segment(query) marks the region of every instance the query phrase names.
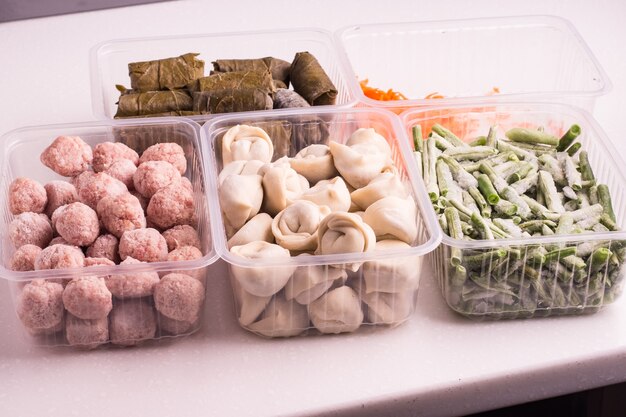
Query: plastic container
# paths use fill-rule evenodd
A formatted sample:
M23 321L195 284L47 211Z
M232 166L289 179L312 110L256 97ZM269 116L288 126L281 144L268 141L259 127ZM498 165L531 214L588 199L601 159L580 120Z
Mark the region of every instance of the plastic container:
M93 47L90 54L92 105L95 116L100 119L112 119L116 112L119 93L115 86L119 84L129 86L128 63L177 56L189 52L199 53L198 58L205 61L205 75L209 75L212 68L211 62L217 59L247 59L271 56L291 62L297 52L309 51L315 56L338 90L336 105L342 107L348 107L354 104L356 100L346 81L345 72L345 63L340 63L341 57L337 52L330 33L321 29L295 29L289 30L259 31L205 34L114 40L101 43ZM195 120L207 120L207 115L189 117Z
M344 50L348 61L348 83L355 97L364 105L400 110L421 106L436 106L495 101L516 101L523 100L560 102L578 106L592 112L597 97L611 90L611 82L585 42L571 23L561 18L552 16L522 16L477 19L360 25L346 27L336 33L337 41ZM386 90L391 88L404 94L409 99L385 102L371 99L363 94L357 81L368 79L371 86ZM443 99L425 99L432 93L443 95Z
M158 120L136 120L121 122L95 122L23 128L9 132L1 138L2 178L1 182L2 238L0 242L0 276L8 281L14 304L19 309L21 293L34 281L44 280L66 286L70 280L87 276L104 277L145 273L163 277L169 273L178 272L196 277L202 285L191 286L197 296L204 299L207 267L217 259L211 238L203 165L195 123L181 119L163 118ZM170 261L83 268L72 268L26 272L11 271L9 265L15 249L9 238L8 226L14 217L8 209L7 191L10 183L17 177L28 177L45 184L53 180L70 180L56 174L39 162L39 155L59 135L79 136L91 146L108 141L125 143L140 152L152 144L175 141L183 147L187 160L186 178L190 180L193 190L198 232L201 240L203 257L199 259L175 262ZM198 319L191 324L170 320L156 311L152 295L136 298L146 293L131 295L138 287L134 285L118 288L117 294L124 299L113 297L113 308L107 317L112 324L114 313L120 321L119 329L124 329L124 319L128 320L126 330L130 332L134 329L137 333L116 333L117 344L125 345L136 344L145 340L187 335L199 329L204 318L204 308L200 306ZM24 333L32 336L32 342L37 345L58 346L69 345L65 323L71 319L63 304L61 311L63 316L61 325L51 330L30 331L23 325ZM71 340L82 340L73 332L90 331L98 335L99 342L92 345L106 344L114 334L107 330L106 318L98 324L85 322L73 323ZM60 286L51 289L50 304L58 307ZM137 318L147 326L142 331L132 317ZM174 291L171 295L183 297L183 292ZM86 301L79 296L78 303Z
M387 111L375 109L344 110L309 110L304 111L268 112L215 118L202 127L201 134L213 194L218 195L218 173L223 169L221 146L222 137L228 129L239 124L257 126L269 130L276 148L278 143L290 143L289 148L284 148L272 161L284 155L292 157L303 148L314 143L328 143L329 138L343 144L357 128L373 128L389 142L399 178L412 199L417 202L416 223L416 239L404 247L372 252L299 256L276 257L251 259L238 256L229 251L223 212L219 199L212 199L211 215L214 219L213 234L218 254L228 263L235 296L236 313L242 327L263 336L282 337L313 333L336 333L354 331L366 324L373 326L395 326L407 320L413 311L425 254L435 249L442 235L434 224L435 218L431 210L424 211L424 205L429 203L424 190L415 186L415 167L407 161L411 156L398 118ZM261 284L278 283L269 290L250 290L250 283L255 281ZM278 142L281 129L291 130L283 142Z
M527 318L555 315L568 315L596 312L603 306L614 301L622 292L624 273L624 247L626 243L626 178L623 172L623 162L605 134L588 112L567 105L532 103L514 103L483 106L477 104L447 108L417 109L406 111L401 116L408 132L416 125L430 126L436 121L463 139L470 140L487 133L491 125L497 124L502 132L513 127L537 128L544 125L545 131L555 135L563 134L573 123L580 125L582 132L578 139L587 153L598 184L606 184L610 191L619 231L539 236L517 239L473 240L454 239L444 233L441 246L431 254L431 262L444 298L451 309L473 319ZM579 270L567 269L558 257L556 262L541 262L531 257L539 246L552 250L576 246L576 255L586 260L585 266ZM601 247L609 248L616 257L594 267L589 252ZM461 265L465 270L456 267L458 256L462 259ZM429 127L424 130L424 136L430 132Z

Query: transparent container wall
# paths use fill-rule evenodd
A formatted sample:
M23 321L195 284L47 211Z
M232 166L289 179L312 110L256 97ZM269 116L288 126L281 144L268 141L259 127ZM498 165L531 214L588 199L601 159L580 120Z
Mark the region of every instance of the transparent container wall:
M151 122L106 123L57 125L23 129L10 132L3 138L2 175L0 189L5 190L0 201L2 216L0 251L1 255L0 275L8 280L18 319L34 344L50 346L72 345L79 348L92 348L110 343L123 346L138 344L147 340L191 334L199 329L204 319L203 302L206 290L206 269L217 257L212 244L202 158L197 137L197 126L190 122L163 119ZM56 174L39 161L39 155L59 135L79 136L91 146L107 141L125 143L139 153L155 143L176 142L182 146L187 160L186 178L190 181L193 190L197 231L201 242L203 257L195 260L97 266L24 272L10 271L10 262L16 250L8 236L8 226L15 217L9 212L6 190L16 177L28 177L45 184L54 180L70 180ZM107 316L91 320L78 320L71 317L61 296L72 280L90 276L103 278L112 295L112 308ZM169 297L193 297L199 313L186 316L174 314L178 319L162 314L156 308L153 293L165 276L172 273L183 274L194 279L187 290L177 289L170 293ZM32 319L34 307L28 303L40 296L42 291L48 294L49 302L57 310L40 312L41 317L54 316L61 319L34 323ZM89 302L86 295L75 298L74 303L85 304L89 310ZM45 280L45 287L37 288ZM54 321L55 326L46 326ZM184 277L183 282L191 281Z
M135 39L110 41L96 46L91 52L91 69L92 105L95 117L103 119L112 119L116 112L119 93L115 84L120 84L129 87L128 64L132 62L145 61L177 56L190 52L199 53L198 58L205 61L205 75L208 76L212 68L211 62L220 59L247 59L271 56L291 62L297 52L307 51L315 56L338 90L336 105L345 107L353 104L355 100L346 82L343 67L339 62L339 58L330 35L326 31L310 29L304 30L261 32L248 32L225 34L205 34L170 37ZM192 119L206 119L206 116L191 116Z
M521 318L577 314L594 312L604 305L611 303L621 294L623 286L626 233L622 231L542 236L514 240L476 241L458 240L444 235L442 243L429 257L447 305L459 313L475 319ZM543 125L546 132L559 136L575 123L581 126L582 132L578 139L587 152L598 184L606 184L610 191L618 226L623 230L626 223L626 196L624 185L623 163L605 135L588 113L565 105L536 103L446 108L407 111L403 115L408 130L418 124L427 127L423 134L428 134L433 123L440 123L467 142L488 132L490 125L497 124L502 132L513 127L536 128ZM535 255L542 247L548 251L576 247L575 254L584 261L584 266L573 267L559 256L551 262L540 262ZM595 250L610 249L611 256L599 262L593 260Z
M423 217L424 191L415 189L407 164L407 149L399 121L393 115L379 110L365 111L337 111L316 113L222 118L216 119L202 127L203 144L212 146L206 156L213 159L206 166L213 170L211 179L217 187L217 175L222 170L221 139L229 127L239 124L258 126L269 132L275 147L274 161L283 156L292 157L302 149L313 144L328 144L330 140L344 143L357 128L372 128L387 139L392 151L392 158L398 170L398 175L411 197L417 201L416 239L405 247L377 252L328 255L292 256L283 261L262 259L246 260L229 252L228 233L224 226L221 206L215 206L212 214L219 217L213 228L218 252L229 264L238 320L243 328L266 337L282 337L311 334L353 332L364 326L395 326L407 320L413 312L425 254L435 248L440 238L432 232L434 219ZM271 291L252 293L249 285L250 281L278 283Z
M348 79L356 97L365 105L399 108L430 105L459 104L484 100L518 100L522 98L566 103L592 110L597 96L604 94L610 89L610 82L593 55L576 30L569 22L560 18L547 16L526 16L482 19L366 25L350 27L338 33L339 40L347 56L350 75ZM371 86L386 90L391 88L404 94L408 99L386 102L366 98L356 80L368 79ZM433 92L443 95L444 100L424 99Z

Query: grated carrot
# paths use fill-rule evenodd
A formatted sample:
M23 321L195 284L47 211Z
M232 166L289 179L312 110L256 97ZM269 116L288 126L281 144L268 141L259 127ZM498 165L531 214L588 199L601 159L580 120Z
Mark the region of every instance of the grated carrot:
M407 97L402 94L402 93L394 91L393 89L389 89L385 91L381 89L369 86L368 85L369 79L365 79L359 82L360 86L365 96L375 100L383 101L402 100L407 100Z

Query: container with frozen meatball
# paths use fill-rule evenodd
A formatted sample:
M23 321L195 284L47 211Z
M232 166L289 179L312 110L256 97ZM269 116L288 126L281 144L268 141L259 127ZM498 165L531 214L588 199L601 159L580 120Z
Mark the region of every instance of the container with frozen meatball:
M217 258L211 239L203 164L196 124L180 119L164 119L157 121L108 122L35 127L11 131L1 138L0 207L2 211L0 253L0 276L8 280L19 323L35 344L90 349L105 345L134 346L150 340L191 334L200 328L203 319L208 266Z
M228 262L238 321L243 328L264 337L286 337L309 334L335 334L353 332L365 326L394 327L408 320L413 313L425 254L435 249L441 238L435 218L427 208L428 198L425 189L418 187L407 140L396 116L383 110L369 109L279 112L240 116L223 116L208 122L201 128L201 140L213 194L219 198L210 200L214 241L219 255Z

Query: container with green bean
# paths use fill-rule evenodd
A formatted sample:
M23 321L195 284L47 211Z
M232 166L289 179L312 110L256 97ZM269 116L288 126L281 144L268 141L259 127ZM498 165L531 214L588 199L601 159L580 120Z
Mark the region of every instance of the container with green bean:
M626 232L622 231L626 214L624 165L603 132L588 113L566 105L546 104L501 104L491 106L418 109L406 111L402 116L409 134L413 138L415 160L444 234L442 244L431 256L431 263L447 303L455 311L469 317L479 319L520 318L593 312L616 299L622 291L626 253Z

